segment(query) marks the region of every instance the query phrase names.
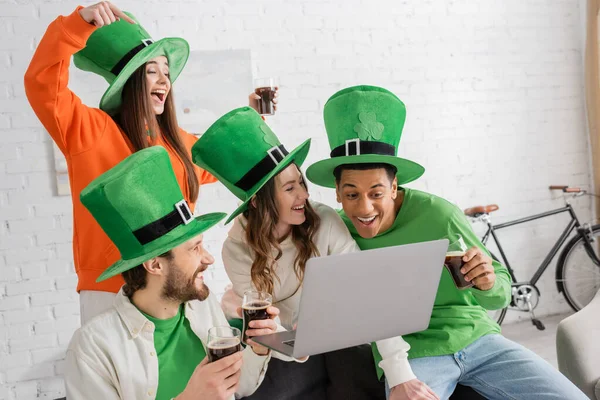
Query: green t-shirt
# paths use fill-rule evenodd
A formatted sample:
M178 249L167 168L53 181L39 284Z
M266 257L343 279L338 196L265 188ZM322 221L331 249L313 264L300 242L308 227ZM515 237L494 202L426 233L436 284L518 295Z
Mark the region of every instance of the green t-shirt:
M496 273L495 287L485 292L474 288L463 290L457 290L449 273L444 267L435 301L429 326L427 330L402 336L410 344L409 358L414 358L452 354L462 349L484 335L500 332L500 326L488 316L486 309L497 309L505 307L510 300L511 286L511 278L505 267L494 261L493 265ZM446 237L451 241L460 233L468 247L477 246L489 254L472 229L463 212L454 205L439 197L416 190L404 189L405 194L403 203L393 224L388 230L370 239L360 237L353 225L342 210L340 214L352 235L361 249L372 249L440 239ZM374 344L374 355L378 366L381 357ZM409 303L401 306L410 307Z
M158 400L174 398L184 390L193 372L206 355L204 347L201 341L192 330L189 322L184 313L184 305L182 304L177 315L168 319L158 319L143 313L155 326L154 339L155 350L158 357L159 375L159 381L156 398Z

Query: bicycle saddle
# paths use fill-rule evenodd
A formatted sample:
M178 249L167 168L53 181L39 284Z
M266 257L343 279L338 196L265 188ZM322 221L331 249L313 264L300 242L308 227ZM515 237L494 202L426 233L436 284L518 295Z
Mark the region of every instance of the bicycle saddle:
M482 206L477 206L465 209L464 214L470 217L477 217L483 214L488 214L499 209L498 205L494 204L490 204L492 205Z

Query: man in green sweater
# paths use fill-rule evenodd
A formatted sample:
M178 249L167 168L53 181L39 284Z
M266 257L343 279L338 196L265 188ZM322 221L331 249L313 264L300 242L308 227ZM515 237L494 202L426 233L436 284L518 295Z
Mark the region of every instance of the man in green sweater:
M311 165L307 171L307 178L315 184L336 189L337 200L344 207L340 214L361 249L371 249L448 238L451 242L461 236L469 248L463 258L465 265L461 271L473 287L459 291L447 269L443 270L428 329L403 337L410 346L409 362L416 379L394 380L394 358L398 353L394 348L394 343L374 345L373 351L380 378L385 373L389 399L448 399L458 383L471 387L489 399L583 399L587 398L570 381L537 355L502 336L498 325L488 316L486 310L503 309L511 300L511 280L506 268L492 259L473 231L460 209L440 197L400 186L419 178L424 172L424 167L396 156L406 116L405 106L394 94L382 88L369 86L358 86L345 89L333 95L324 106L324 119L331 149L331 157ZM419 268L417 264L401 267Z

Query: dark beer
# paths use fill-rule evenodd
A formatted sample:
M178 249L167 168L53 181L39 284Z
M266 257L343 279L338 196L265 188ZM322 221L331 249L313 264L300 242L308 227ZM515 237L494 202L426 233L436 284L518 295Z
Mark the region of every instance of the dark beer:
M275 92L274 88L270 87L260 87L255 89L255 93L261 97L258 101L258 110L259 114L264 115L273 115L274 113L273 105L272 101L274 100L275 96Z
M238 337L233 337L231 338L222 338L214 340L208 344L207 348L208 350L207 354L209 362L217 361L223 358L233 354L241 350L241 345L240 341Z
M445 263L444 263L450 274L457 288L462 290L473 286L472 283L465 280L464 275L460 270L463 267L465 263L462 259L466 252L450 252L446 254Z
M245 333L249 326L249 322L255 320L262 320L269 319L269 314L267 313L267 309L271 304L270 302L258 300L244 305L242 306L243 312L243 320L244 324L243 335L243 342L246 343L248 338Z

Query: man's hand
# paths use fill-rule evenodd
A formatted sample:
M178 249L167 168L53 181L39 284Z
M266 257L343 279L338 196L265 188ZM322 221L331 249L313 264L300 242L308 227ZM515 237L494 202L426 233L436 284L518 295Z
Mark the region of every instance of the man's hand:
M121 18L132 24L136 23L115 5L107 1L105 1L83 8L78 12L87 23L100 27L113 23L121 19Z
M233 397L238 387L241 373L242 359L242 353L238 352L209 364L206 356L203 361L199 364L193 373L185 389L175 400L193 400L206 399L227 400Z
M249 99L249 106L258 112L259 112L258 107L258 102L261 98L259 95L254 92L248 95ZM275 87L275 90L274 99L272 100L273 104L273 110L275 111L277 110L278 96L279 96L278 91L279 87Z
M254 353L261 356L265 356L269 353L269 349L254 342L250 338L254 336L261 336L276 333L277 329L277 325L274 320L280 313L279 309L273 306L269 306L266 311L269 315L269 319L261 320L256 320L250 321L249 326L245 333L248 337L247 344L251 346ZM242 310L241 307L236 310L241 318L242 315Z
M492 263L492 259L481 251L482 250L475 246L470 248L463 257L463 261L467 263L462 267L461 271L465 276L465 280L473 283L476 288L482 290L488 290L493 287L496 279L496 275Z
M424 383L417 379L413 379L391 388L390 395L388 400L439 400L439 397Z

